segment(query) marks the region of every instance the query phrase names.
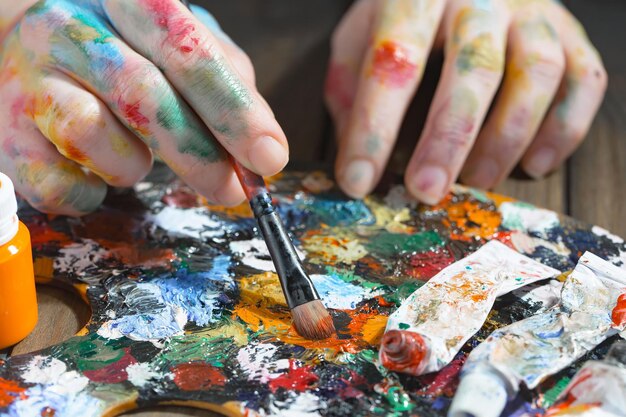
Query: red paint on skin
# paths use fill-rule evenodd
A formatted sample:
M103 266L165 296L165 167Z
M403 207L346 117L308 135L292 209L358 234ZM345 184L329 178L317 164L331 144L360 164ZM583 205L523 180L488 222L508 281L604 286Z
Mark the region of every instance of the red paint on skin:
M208 364L200 362L193 362L189 363L183 363L178 365L171 369L174 375L174 382L182 391L198 391L211 389L216 386L224 386L226 382L226 377L216 368Z
M466 356L454 360L438 372L420 378L420 381L426 385L420 392L421 395L436 396L445 395L451 397L453 396L458 386L459 380L459 375L464 363L466 360Z
M356 80L354 74L346 64L332 63L330 64L325 84L325 93L339 106L341 110L347 110L351 109L354 102L356 91Z
M434 251L430 251L423 253L417 253L411 256L409 263L406 269L407 274L422 281L427 281L446 267L453 263L455 259L451 252L444 248Z
M25 399L26 397L23 393L27 388L20 387L18 383L16 382L0 378L0 408L8 407L11 404L17 399Z
M124 348L125 353L124 356L117 361L97 370L86 370L82 372L87 378L94 382L110 384L116 384L127 380L128 376L126 369L129 365L137 363L136 359L130 354L130 348Z
M384 41L375 49L371 70L371 74L378 79L381 83L398 88L404 87L416 78L417 74L417 65L413 64L408 58L409 54L405 48L394 42L390 41Z
M124 117L128 122L131 127L140 133L145 136L149 135L148 125L150 122L148 118L140 112L140 102L131 103L127 103L120 101L118 105L123 114Z
M615 307L612 312L612 322L615 327L621 327L626 326L626 293L622 293L618 298L617 303Z
M295 360L290 360L289 371L270 381L269 386L272 392L276 392L280 387L288 391L294 391L302 392L313 387L313 386L319 379L317 375L312 372L312 366L296 367Z
M191 35L197 31L193 21L182 14L181 10L170 0L143 0L143 3L153 15L156 24L160 27L166 30L167 34L166 42L184 53L190 53L200 44L200 37Z

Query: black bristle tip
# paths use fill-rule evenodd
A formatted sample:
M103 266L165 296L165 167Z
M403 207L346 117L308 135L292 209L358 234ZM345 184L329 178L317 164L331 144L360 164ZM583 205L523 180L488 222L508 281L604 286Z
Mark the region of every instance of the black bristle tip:
M291 310L294 326L298 334L307 339L316 340L325 339L330 337L336 332L332 318L320 300L315 300L299 305Z

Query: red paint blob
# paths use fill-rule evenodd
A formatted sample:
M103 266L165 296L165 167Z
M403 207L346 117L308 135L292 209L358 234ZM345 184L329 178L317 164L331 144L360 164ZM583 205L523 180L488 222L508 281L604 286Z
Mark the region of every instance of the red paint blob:
M420 393L421 394L429 396L436 396L445 395L450 397L453 396L458 386L459 380L459 374L467 357L464 356L454 360L438 372L429 375L420 379L420 381L427 385Z
M8 407L12 403L18 398L20 398L24 395L22 394L27 388L20 387L17 382L12 381L0 378L0 408Z
M293 390L301 392L312 388L315 383L319 380L318 376L312 372L312 366L296 367L294 361L290 359L290 367L288 372L270 381L269 386L272 392L276 392L280 387L289 391Z
M124 348L125 353L124 356L117 361L97 370L86 370L82 372L87 378L94 382L110 384L119 383L128 380L128 376L126 369L128 366L137 362L134 357L130 353L130 348Z
M626 293L622 293L618 298L617 303L615 307L612 312L612 319L614 327L621 327L626 325Z
M406 269L407 274L422 281L427 281L456 260L447 249L442 248L435 251L430 251L422 253L417 253L411 256L409 263Z
M188 391L196 391L207 390L215 386L224 386L226 382L226 377L216 368L208 364L200 362L193 362L180 364L171 369L174 375L174 382L181 390Z
M418 374L425 358L428 352L428 348L422 336L414 332L399 330L392 330L385 333L381 342L380 353L380 358L383 366L392 371L411 373Z
M408 51L404 48L396 43L391 41L383 41L374 52L371 74L377 78L381 83L389 85L393 87L404 87L416 78L417 74L417 66L408 60Z

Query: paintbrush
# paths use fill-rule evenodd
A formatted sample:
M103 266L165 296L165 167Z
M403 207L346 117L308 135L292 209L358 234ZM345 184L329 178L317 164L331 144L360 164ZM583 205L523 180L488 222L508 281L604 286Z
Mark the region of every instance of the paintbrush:
M304 268L277 212L263 178L237 162L231 155L230 160L247 197L273 261L288 305L291 311L295 329L302 336L308 339L321 339L329 337L336 331L331 317L321 301L313 283ZM185 6L190 7L188 1L181 0Z
M256 218L274 264L288 305L291 310L294 326L299 334L308 339L321 339L329 337L335 332L333 321L320 299L312 281L305 271L299 259L295 249L272 202L272 200L262 177L252 172L230 157L233 166Z

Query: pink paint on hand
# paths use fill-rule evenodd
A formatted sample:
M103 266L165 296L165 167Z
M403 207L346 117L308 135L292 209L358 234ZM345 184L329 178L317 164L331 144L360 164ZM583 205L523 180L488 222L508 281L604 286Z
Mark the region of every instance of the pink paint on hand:
M327 96L339 106L341 110L349 110L352 106L354 102L356 91L356 84L357 82L353 73L347 65L334 62L330 64L326 80L325 89Z
M417 66L408 59L408 52L405 48L394 42L390 41L383 41L375 50L370 74L376 78L383 84L398 88L404 87L417 77Z
M165 42L170 44L174 48L179 50L184 53L191 53L200 42L199 36L192 36L197 31L194 22L181 13L181 10L170 0L143 0L142 2L153 16L155 23L160 27L167 31L167 36Z

